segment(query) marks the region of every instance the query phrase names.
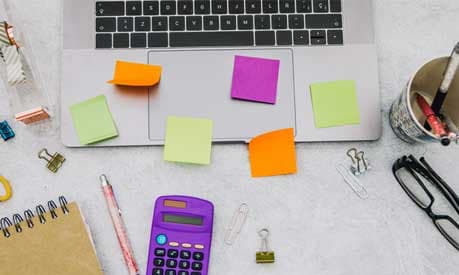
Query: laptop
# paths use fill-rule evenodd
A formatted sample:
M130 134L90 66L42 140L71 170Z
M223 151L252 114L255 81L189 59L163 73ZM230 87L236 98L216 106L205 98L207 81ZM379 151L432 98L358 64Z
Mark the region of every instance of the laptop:
M174 116L213 119L213 142L245 142L262 133L282 128L294 128L296 142L340 141L369 141L379 139L382 130L377 57L374 35L371 0L173 0L148 1L65 0L63 4L63 50L61 106L61 140L67 147L81 147L68 109L74 104L101 94L105 95L119 133L117 138L100 143L94 146L164 145L167 116ZM310 84L336 80L352 80L356 82L361 124L327 128L316 128L310 90ZM234 60L236 55L280 60L276 104L267 104L231 99L231 89ZM113 77L116 60L161 65L163 69L160 85L149 88L131 88L107 84Z

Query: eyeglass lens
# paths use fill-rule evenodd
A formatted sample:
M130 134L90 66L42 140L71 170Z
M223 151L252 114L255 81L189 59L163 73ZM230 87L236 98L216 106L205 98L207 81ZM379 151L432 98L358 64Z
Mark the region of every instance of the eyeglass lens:
M427 208L432 202L432 201L427 192L423 189L421 185L412 173L416 174L420 181L423 182L426 187L429 185L428 180L423 177L410 169L404 167L399 169L396 173L399 180L400 180L402 185L404 185L405 189L410 197L422 208Z

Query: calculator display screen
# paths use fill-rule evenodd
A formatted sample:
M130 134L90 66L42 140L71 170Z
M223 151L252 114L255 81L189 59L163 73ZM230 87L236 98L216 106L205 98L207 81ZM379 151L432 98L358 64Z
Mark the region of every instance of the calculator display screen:
M199 217L180 216L178 215L164 214L163 216L163 220L164 222L180 224L195 225L203 225L203 219Z

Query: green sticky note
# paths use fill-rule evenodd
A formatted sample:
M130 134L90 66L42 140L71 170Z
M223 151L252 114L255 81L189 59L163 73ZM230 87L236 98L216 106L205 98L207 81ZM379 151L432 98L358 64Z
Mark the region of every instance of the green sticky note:
M349 80L341 80L339 81L312 84L310 88L316 128L322 128L335 127L339 126L360 124L360 114L356 91L356 85L355 81Z
M88 145L118 136L118 133L111 114L107 104L106 98L103 94L80 103L71 106L70 109L74 125L81 144Z
M167 161L200 164L206 165L210 164L212 143L213 121L206 119L200 119L179 117L169 116L167 122L164 155L164 159Z

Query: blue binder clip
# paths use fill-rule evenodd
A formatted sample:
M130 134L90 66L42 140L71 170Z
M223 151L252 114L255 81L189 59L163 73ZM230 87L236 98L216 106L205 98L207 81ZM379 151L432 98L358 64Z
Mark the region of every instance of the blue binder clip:
M8 121L4 121L0 122L0 135L4 141L6 141L16 136L15 135L15 134L7 122Z

